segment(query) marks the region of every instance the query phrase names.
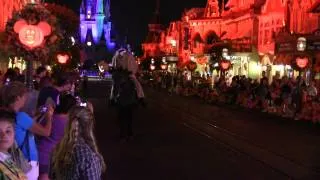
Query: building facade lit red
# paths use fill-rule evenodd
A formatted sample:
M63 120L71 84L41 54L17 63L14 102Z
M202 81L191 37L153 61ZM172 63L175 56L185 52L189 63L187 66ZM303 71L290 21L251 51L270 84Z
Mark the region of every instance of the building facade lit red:
M315 0L251 0L229 0L227 4L219 3L218 0L208 0L206 7L200 8L193 8L183 13L181 20L172 22L165 33L165 38L162 38L160 43L162 48L152 54L156 56L162 54L177 54L180 60L184 62L203 56L210 56L217 51L221 51L220 46L229 46L229 54L234 62L236 74L248 75L248 69L250 69L250 61L260 62L265 55L266 61L272 61L275 54L275 37L280 31L286 27L291 33L306 34L310 34L319 28L319 14L310 13L310 9L319 1Z
M12 16L12 12L20 10L25 4L32 2L36 2L40 0L8 0L4 0L0 2L0 32L5 30L6 23Z

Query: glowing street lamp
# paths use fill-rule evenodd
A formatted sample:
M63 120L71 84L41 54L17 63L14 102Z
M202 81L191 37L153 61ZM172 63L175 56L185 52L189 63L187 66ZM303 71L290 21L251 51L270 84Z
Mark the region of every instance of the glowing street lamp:
M162 65L161 63L161 68L162 70L166 70L168 67L168 65L164 63Z
M150 67L151 72L152 71L155 70L155 65L151 64Z
M228 54L228 49L227 48L223 48L222 51L222 56L223 58L227 58Z
M75 46L75 42L76 42L74 37L72 35L70 38L73 46L74 44Z
M176 40L172 39L170 42L170 44L174 47L176 47L177 44Z
M87 43L87 47L88 45L89 47L92 46L92 42L90 41L88 41Z
M306 47L306 42L307 42L305 37L299 37L297 40L297 50L301 52L305 51Z

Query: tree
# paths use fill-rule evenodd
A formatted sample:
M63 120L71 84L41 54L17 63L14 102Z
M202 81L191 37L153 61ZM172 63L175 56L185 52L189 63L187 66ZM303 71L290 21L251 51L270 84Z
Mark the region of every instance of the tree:
M70 36L70 35L74 35L78 29L80 21L78 15L72 10L64 6L59 5L52 3L45 3L45 8L49 10L51 13L53 15L57 17L58 21L60 24L61 28L63 31L63 33Z
M80 47L74 44L74 43L71 39L73 36L77 31L80 23L78 15L72 10L66 7L52 3L45 3L45 6L51 13L52 14L57 17L58 22L60 25L64 39L60 42L59 48L57 52L64 52L70 54L70 58L68 62L65 65L64 63L63 68L70 69L68 70L76 68L79 62L80 58ZM51 64L55 64L58 66L62 66L62 65L56 63L56 55L58 54L52 54L51 58ZM58 68L62 68L62 67L57 67Z

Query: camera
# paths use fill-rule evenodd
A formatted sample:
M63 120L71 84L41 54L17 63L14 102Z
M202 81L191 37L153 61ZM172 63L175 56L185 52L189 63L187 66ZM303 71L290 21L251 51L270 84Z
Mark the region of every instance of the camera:
M6 85L8 85L10 82L10 78L7 78L5 84Z
M87 107L87 103L85 102L81 102L80 105L82 107Z
M48 109L46 106L44 106L40 108L40 112L42 113L46 113Z

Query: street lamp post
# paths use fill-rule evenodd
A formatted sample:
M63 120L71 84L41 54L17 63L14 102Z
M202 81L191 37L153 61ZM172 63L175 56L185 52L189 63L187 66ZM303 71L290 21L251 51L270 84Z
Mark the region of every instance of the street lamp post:
M309 59L307 58L309 57L303 57L303 58L301 56L297 56L299 57L296 57L295 62L296 60L296 64L299 68L299 76L301 76L301 70L307 67ZM297 40L297 51L302 53L303 56L304 56L303 53L305 51L306 47L306 42L307 42L305 37L299 37Z

